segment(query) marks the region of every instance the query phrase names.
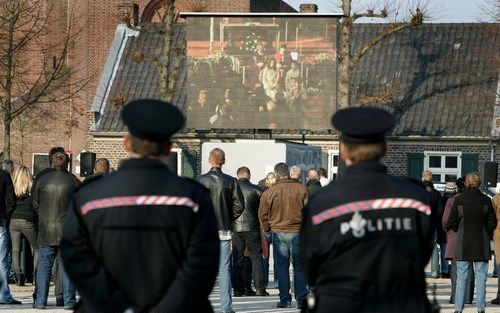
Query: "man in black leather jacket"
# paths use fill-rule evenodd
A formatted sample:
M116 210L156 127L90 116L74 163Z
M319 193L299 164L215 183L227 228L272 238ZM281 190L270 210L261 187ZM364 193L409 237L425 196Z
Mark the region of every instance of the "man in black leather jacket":
M262 262L262 246L260 229L260 225L258 217L258 210L262 193L262 189L258 186L253 184L249 181L250 177L250 170L246 167L242 167L237 170L238 183L241 189L244 199L244 210L242 214L234 223L234 233L232 238L233 244L233 268L234 296L241 296L244 294L250 296L256 295L261 296L265 296L269 295L265 289ZM250 255L252 266L252 275L257 291L254 293L250 286L244 285L243 281L244 261L244 252L246 246Z
M219 274L220 293L222 312L233 312L232 306L231 291L230 256L230 244L233 228L233 222L243 214L243 196L240 188L234 178L223 173L221 169L225 162L225 154L223 150L216 148L209 153L209 161L211 168L209 172L199 176L196 180L210 190L210 198L211 198L218 223L219 231L219 237L221 244L220 251Z
M38 214L39 218L39 231L38 235L39 251L39 258L36 282L37 287L36 291L35 308L44 309L47 304L51 270L59 249L59 244L62 234L62 229L71 198L80 184L79 180L67 171L69 162L69 158L66 154L58 152L51 157L51 163L54 170L41 177L36 186L33 193L33 207ZM65 308L69 309L74 307L76 302L75 288L63 270L62 286L63 284L64 304Z
M57 262L55 262L54 271L53 269L54 285L55 285L54 292L56 299L56 306L64 306L63 294L62 279L62 274L59 270L59 264L62 264L59 253L57 257ZM51 159L54 154L59 152L61 153L65 153L65 149L59 146L55 146L50 149L48 153L49 161L49 166L44 169L37 174L34 178L31 191L31 194L33 194L38 182L42 176L51 172L55 169L51 166Z

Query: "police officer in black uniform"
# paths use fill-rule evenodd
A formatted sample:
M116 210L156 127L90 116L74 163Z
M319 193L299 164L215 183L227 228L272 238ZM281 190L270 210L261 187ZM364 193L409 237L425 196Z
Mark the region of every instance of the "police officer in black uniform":
M127 104L122 111L122 118L129 131L123 141L132 158L124 162L118 171L85 183L75 195L65 223L61 251L65 269L82 297L76 311L94 313L153 312L163 313L214 312L207 297L214 286L218 268L219 250L218 228L208 190L193 180L180 178L163 163L162 159L170 153L171 146L170 137L184 126L184 118L181 112L171 104L155 100L138 100Z
M319 313L388 313L392 312L427 313L431 308L427 298L424 268L428 262L433 248L433 228L428 197L423 187L414 182L389 175L385 167L378 162L388 150L384 135L391 130L395 123L393 116L385 110L373 108L350 108L336 112L332 120L333 126L340 131L340 154L346 165L345 172L313 197L305 213L301 235L301 249L307 283L314 289L315 298L310 295L306 307Z

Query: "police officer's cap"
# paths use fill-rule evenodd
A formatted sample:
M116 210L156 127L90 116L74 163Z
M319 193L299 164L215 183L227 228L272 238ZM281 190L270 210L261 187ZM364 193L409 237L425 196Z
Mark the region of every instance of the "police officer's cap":
M362 108L349 108L338 111L332 118L332 125L341 132L340 139L345 142L362 143L380 142L384 140L386 134L392 130L395 124L395 120L392 114L385 110L377 108L372 108L364 107Z
M170 103L158 100L146 99L141 100L135 100L125 105L121 113L122 120L128 128L130 134L136 137L147 140L157 142L169 140L171 136L180 130L184 125L185 119L181 111L175 106Z

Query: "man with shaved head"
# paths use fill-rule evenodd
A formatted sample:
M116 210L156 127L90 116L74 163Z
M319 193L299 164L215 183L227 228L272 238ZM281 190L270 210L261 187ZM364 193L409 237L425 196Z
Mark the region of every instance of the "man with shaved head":
M210 195L218 222L220 245L219 280L222 312L228 313L234 312L232 308L231 287L230 258L231 253L230 244L233 228L233 223L243 212L244 197L236 179L222 172L222 167L225 163L225 154L223 150L219 148L215 148L210 152L208 160L211 167L210 171L203 175L199 176L196 180L210 190Z

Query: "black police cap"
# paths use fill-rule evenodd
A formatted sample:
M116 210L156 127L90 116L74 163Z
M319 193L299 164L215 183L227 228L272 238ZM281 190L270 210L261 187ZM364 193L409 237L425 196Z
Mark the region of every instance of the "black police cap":
M159 100L147 99L130 101L122 110L121 115L124 124L128 127L129 133L136 137L151 141L166 141L183 127L185 121L184 116L178 108L170 103Z
M340 140L348 142L361 143L380 142L384 140L387 133L392 130L395 124L395 120L392 114L385 110L378 108L373 108L363 107L361 108L350 108L339 110L332 118L332 125L341 132Z

